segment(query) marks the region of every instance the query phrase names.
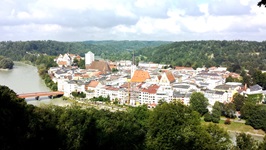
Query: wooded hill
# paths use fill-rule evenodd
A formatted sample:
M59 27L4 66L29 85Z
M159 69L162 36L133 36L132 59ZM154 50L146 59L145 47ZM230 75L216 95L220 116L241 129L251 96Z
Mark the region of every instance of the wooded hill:
M256 68L260 70L266 70L266 41L262 42L248 41L189 41L175 42L153 41L95 41L73 42L62 42L47 40L49 41L20 41L14 42L10 41L0 42L0 55L8 57L14 60L31 60L36 59L36 54L44 54L57 56L68 52L78 54L82 56L89 51L91 51L97 56L99 56L104 59L115 60L122 60L124 59L131 60L134 51L136 57L136 61L149 61L159 63L171 64L173 66L190 66L195 68L204 66L208 67L213 66L224 66L228 67L230 71L239 72L243 68L247 70Z
M266 68L265 61L266 63L266 42L242 41L185 41L181 42L175 42L167 44L162 45L154 48L145 48L137 52L137 55L142 56L141 60L145 61L149 61L153 62L160 63L170 64L174 66L183 66L202 67L204 64L206 67L215 66L226 66L233 71L237 71L240 66L246 69L257 68L261 70L265 70Z
M6 41L0 42L0 55L6 56L15 60L29 60L33 59L34 55L39 54L45 54L49 55L58 56L59 54L70 53L78 54L82 56L89 51L91 51L97 56L99 56L104 59L116 60L123 59L132 59L132 51L135 50L141 49L145 47L154 47L165 44L170 42L154 41L96 41L74 42L61 42L48 40L46 41L16 41L18 42Z

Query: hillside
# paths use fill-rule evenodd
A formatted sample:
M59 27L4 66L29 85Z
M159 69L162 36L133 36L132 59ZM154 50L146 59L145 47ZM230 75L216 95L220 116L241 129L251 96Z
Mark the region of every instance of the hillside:
M163 45L153 48L146 48L139 50L136 54L141 57L143 61L150 61L158 63L164 63L174 65L183 66L202 67L204 64L206 67L213 66L227 66L232 71L236 71L240 66L246 68L244 69L257 68L262 70L266 70L266 64L265 66L266 58L266 42L242 41L186 41L182 42L175 42Z
M14 60L21 60L25 59L27 60L31 60L33 54L45 54L57 56L57 55L69 52L70 53L74 53L83 56L86 52L91 51L96 55L101 57L105 59L115 60L126 59L132 59L132 50L136 50L141 49L145 47L154 47L170 42L154 41L96 41L74 42L63 42L47 40L48 41L18 41L14 42L10 41L6 41L0 42L0 55L8 57Z

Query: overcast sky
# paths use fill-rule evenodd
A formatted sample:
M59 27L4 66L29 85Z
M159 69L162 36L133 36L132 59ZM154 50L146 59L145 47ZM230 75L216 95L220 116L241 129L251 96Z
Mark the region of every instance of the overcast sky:
M258 0L0 0L0 41L5 41L10 40L14 41L37 40L77 41L94 40L150 40L173 41L202 40L249 40L262 41L266 40L266 8L257 6Z

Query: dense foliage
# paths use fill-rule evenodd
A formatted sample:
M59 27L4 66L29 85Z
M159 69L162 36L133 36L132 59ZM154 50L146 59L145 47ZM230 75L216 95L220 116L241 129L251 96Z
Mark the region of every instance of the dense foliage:
M56 67L57 65L54 60L55 57L53 56L44 55L40 55L38 56L37 56L35 61L31 62L36 65L37 65L38 71L38 72L40 76L44 81L47 87L48 87L53 91L57 91L57 83L54 83L51 78L49 74L48 73L49 68L52 67Z
M190 107L191 109L200 113L200 115L204 115L207 111L208 112L207 106L209 105L208 100L205 96L204 98L204 94L199 92L193 92L190 98Z
M85 98L86 96L87 95L83 92L78 92L74 91L70 93L72 94L71 95L75 98Z
M188 107L179 103L164 103L154 109L154 111L149 111L146 106L133 108L129 108L127 111L119 112L112 112L104 110L97 110L92 108L82 109L77 106L65 107L50 106L39 108L32 105L27 105L23 99L19 99L14 92L2 85L0 88L0 144L0 149L67 149L71 150L84 149L159 149L227 149L232 146L228 134L223 130L217 126L213 125L201 125L200 120L200 116L197 112L193 111Z
M245 119L246 119L246 124L251 125L253 128L257 129L261 129L265 131L266 131L266 120L265 116L266 112L266 106L264 105L260 105L249 102L246 102L241 109L241 117Z
M46 41L16 41L18 42L6 41L0 42L0 55L8 57L14 60L28 60L32 59L32 56L40 54L45 54L54 56L58 56L60 54L69 53L78 54L84 56L88 51L92 51L96 56L99 56L104 59L117 60L126 59L131 60L132 58L133 50L137 50L146 47L153 47L158 46L162 44L168 43L170 42L154 41L96 41L74 42L61 42L48 40Z
M104 59L117 60L125 59L132 60L133 50L136 57L136 61L150 61L158 63L163 63L170 64L173 66L184 66L201 67L205 65L206 67L213 66L224 66L228 67L229 71L237 72L241 72L242 69L248 69L248 70L256 68L260 70L266 69L265 59L266 55L266 42L244 41L193 41L173 42L151 41L96 41L74 42L60 42L47 40L49 41L26 41L24 42L20 41L14 42L10 41L0 42L0 55L6 56L14 60L32 60L34 55L43 54L58 56L59 54L70 53L78 54L82 56L89 51L91 51L97 56L99 56Z
M2 56L0 56L0 68L5 69L12 69L14 64L12 60L10 58L6 58Z
M165 44L158 47L152 48L146 48L138 51L137 54L146 57L142 57L147 61L150 61L158 63L163 63L170 64L174 66L191 66L195 68L204 66L208 67L213 66L227 66L230 71L236 72L241 71L241 68L249 69L253 68L257 68L261 70L266 69L266 64L264 63L266 60L266 42L242 41L184 41L182 42L174 42L169 44Z

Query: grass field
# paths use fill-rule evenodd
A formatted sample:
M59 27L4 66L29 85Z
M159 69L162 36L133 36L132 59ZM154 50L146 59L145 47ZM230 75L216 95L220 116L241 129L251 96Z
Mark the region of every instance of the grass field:
M230 125L226 125L224 124L224 120L220 120L220 121L218 125L222 128L223 128L228 131L239 132L241 133L242 132L253 134L265 135L265 132L262 130L256 130L252 127L250 125L246 125L242 122L234 122L234 119L231 119L231 123ZM211 122L205 122L202 118L202 124L206 124L206 125L210 123Z

